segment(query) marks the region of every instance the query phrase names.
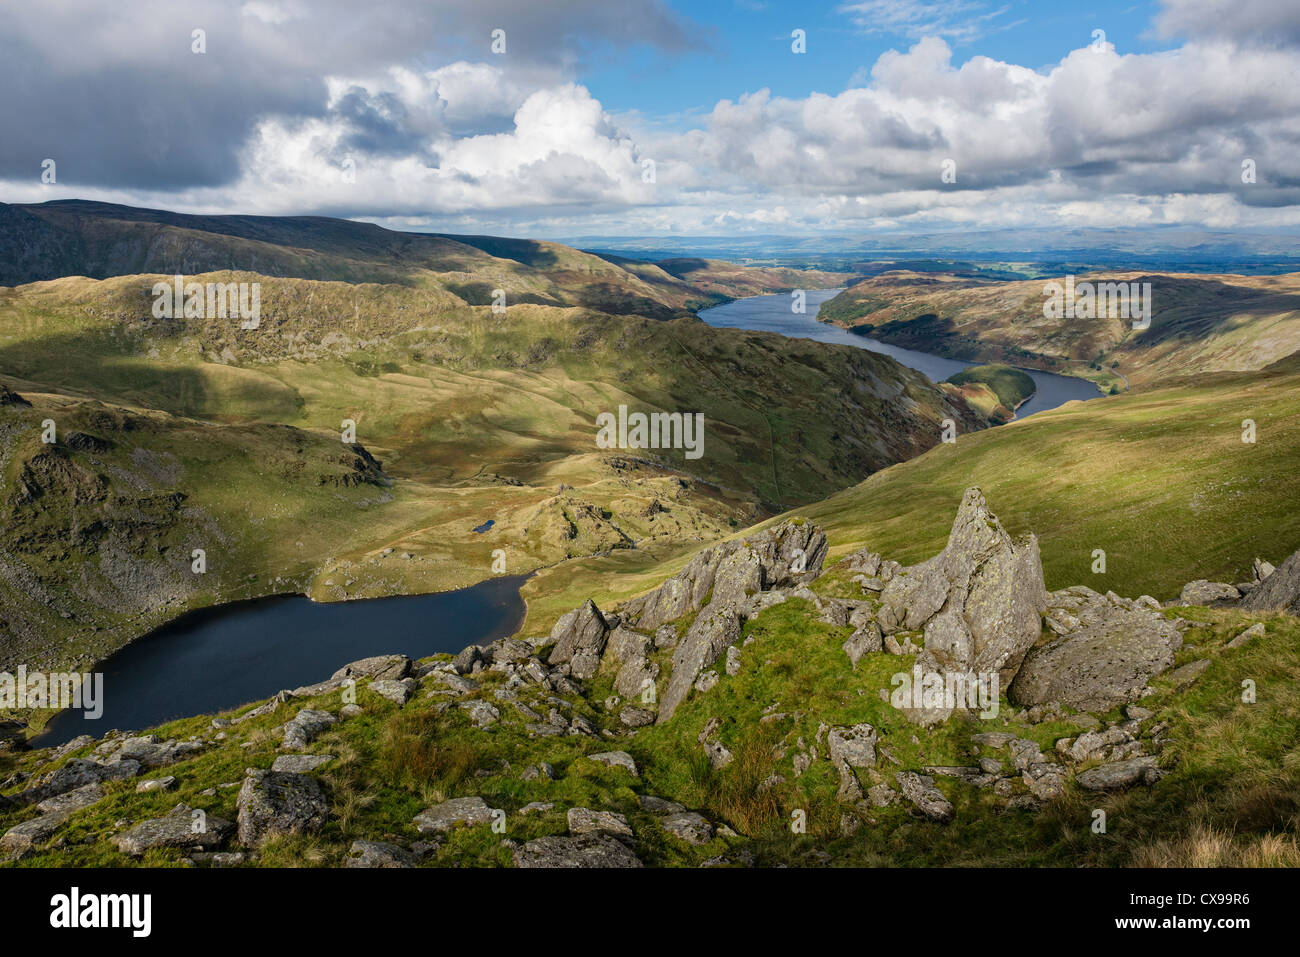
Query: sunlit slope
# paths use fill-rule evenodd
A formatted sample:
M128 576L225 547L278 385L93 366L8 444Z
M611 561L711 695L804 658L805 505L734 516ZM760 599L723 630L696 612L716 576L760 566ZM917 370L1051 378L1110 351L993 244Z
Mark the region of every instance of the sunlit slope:
M833 557L863 545L905 563L924 560L941 550L951 528L951 503L970 485L980 486L1010 533L1037 533L1049 589L1081 583L1133 597L1145 592L1164 600L1175 596L1186 581L1205 577L1231 582L1248 580L1251 560L1258 555L1276 563L1300 547L1300 363L1295 356L1257 374L1204 377L1063 406L992 430L958 436L956 441L879 472L854 487L787 514L805 516L827 530ZM681 549L655 563L633 554L576 563L542 573L529 583L530 611L526 631L546 632L557 616L589 595L608 602L643 592L684 565L695 549ZM1256 425L1256 442L1244 444L1242 422L1250 418ZM1105 551L1105 571L1093 573L1094 550Z
M735 330L716 330L694 319L666 322L573 308L515 305L499 316L488 307L468 307L444 293L393 286L270 279L243 272L195 276L196 281L261 282L262 316L257 330L243 330L235 319L155 319L151 289L163 276L118 277L100 281L72 278L0 291L0 369L22 386L225 422L276 422L337 432L345 419L356 422L358 441L383 453L394 474L446 486L497 475L533 484L565 480L552 474L560 460L597 453L595 416L623 405L635 409L705 414L704 455L687 460L684 449L625 450L772 503L811 501L935 444L945 417L976 429L981 421L919 374L873 352Z
M1257 370L1300 349L1300 274L1257 276L1122 272L1077 275L1077 283L1117 283L1150 285L1151 327L1136 330L1131 319L1114 314L1096 318L1044 316L1046 280L1001 282L901 271L883 274L855 284L821 306L820 318L894 344L969 360L1042 368L1092 378L1107 389L1194 373Z

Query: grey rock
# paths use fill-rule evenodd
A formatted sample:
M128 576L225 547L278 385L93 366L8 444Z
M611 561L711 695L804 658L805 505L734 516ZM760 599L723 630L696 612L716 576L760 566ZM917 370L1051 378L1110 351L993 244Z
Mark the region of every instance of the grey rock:
M156 768L181 761L203 750L205 746L202 742L193 741L161 740L156 734L127 738L111 751L105 763L128 761L137 761L144 768Z
M925 649L933 655L941 668L965 673L998 671L1006 681L1041 634L1041 614L1047 603L1037 542L1033 535L1015 544L990 511L979 488L968 488L964 495L947 544L941 554L892 578L883 590L881 624L898 631L925 631Z
M314 833L324 826L328 818L329 804L321 784L314 778L303 774L258 770L249 770L237 797L239 841L249 847L259 846L270 837L280 835Z
M1185 584L1180 595L1180 604L1185 605L1191 605L1212 607L1237 601L1241 596L1237 588L1231 584L1215 582L1204 580L1198 580Z
M331 680L369 678L399 680L411 674L412 662L407 656L394 654L375 656L352 662L339 669L331 676Z
M676 802L671 801L652 795L642 795L639 799L641 807L648 812L659 815L666 815L679 814L687 810L684 806Z
M1035 798L1044 801L1054 799L1063 793L1067 775L1064 767L1054 763L1041 762L1030 764L1023 772L1023 780Z
M639 707L629 705L622 708L618 715L621 723L630 728L638 728L648 726L655 722L655 713Z
M1226 644L1226 647L1234 649L1242 646L1253 639L1263 637L1266 633L1266 626L1261 622L1254 624L1237 635Z
M712 603L700 612L674 653L672 661L672 672L659 705L658 724L667 721L686 697L703 669L714 662L731 645L739 639L741 632L741 622L735 611L726 607L717 607Z
M873 768L876 763L876 745L878 738L877 732L872 725L866 723L847 727L834 727L829 730L827 740L830 758L840 777L838 796L841 800L856 800L861 798L862 790L852 768Z
M644 866L631 849L618 839L600 834L586 834L574 836L553 836L539 838L529 841L513 851L514 865L521 868L624 868Z
M713 824L696 812L683 811L669 815L660 819L660 825L665 831L690 844L698 846L709 842L714 836Z
M935 821L944 822L950 821L954 813L953 806L934 785L931 778L911 772L898 772L896 779L903 796L927 817Z
M471 645L462 650L451 663L457 675L465 675L473 672L482 659L481 651L478 646Z
M446 832L458 826L474 826L492 823L496 813L479 795L452 799L423 811L414 818L415 827L422 834Z
M399 705L404 705L416 691L417 683L415 679L410 677L401 679L376 679L371 681L369 687L371 691Z
M614 812L578 807L567 810L567 823L571 834L605 834L622 839L632 840L633 832L624 815Z
M620 767L628 771L634 776L639 776L637 765L631 756L626 751L612 751L591 754L587 756L590 760L612 767Z
M554 644L547 661L552 666L568 664L573 676L580 679L589 679L595 675L599 667L601 654L604 650L609 630L607 622L593 601L588 600L582 606L567 613L558 620L548 639Z
M1083 711L1102 711L1138 699L1150 678L1172 667L1176 650L1181 647L1182 637L1175 625L1148 611L1115 609L1110 617L1034 648L1027 656L1007 692L1012 704L1030 706L1054 701Z
M37 804L37 809L46 814L67 814L92 805L103 799L106 793L100 784L88 784L81 787L44 799Z
M1189 686L1197 680L1211 664L1210 659L1201 659L1181 666L1169 673L1168 677L1176 689L1181 689Z
M303 708L284 727L282 741L280 747L285 750L303 750L323 731L338 721L337 717L326 711Z
M1152 783L1160 777L1155 757L1143 756L1126 760L1098 766L1078 775L1076 781L1079 786L1089 791L1105 791L1123 789L1138 783Z
M336 756L325 754L288 754L277 756L272 765L271 770L275 772L282 772L302 774L307 773L333 760Z
M488 702L481 700L474 700L461 703L460 707L469 712L470 721L477 727L481 729L485 728L497 721L500 716L499 710Z
M345 867L369 869L374 868L397 869L413 868L416 862L413 854L393 844L359 840L352 843Z
M1262 578L1258 586L1237 606L1245 610L1282 612L1293 615L1300 615L1300 549L1289 557L1270 574Z
M878 622L872 621L857 628L843 643L841 647L848 657L855 672L858 663L865 654L884 651L884 637Z
M235 829L232 823L214 815L196 812L184 803L176 805L165 817L142 822L110 840L122 853L137 857L154 848L177 848L204 849L220 847Z

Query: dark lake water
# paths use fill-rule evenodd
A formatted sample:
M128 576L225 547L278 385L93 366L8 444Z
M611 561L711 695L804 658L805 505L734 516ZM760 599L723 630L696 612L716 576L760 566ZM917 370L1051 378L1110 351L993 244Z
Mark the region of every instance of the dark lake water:
M817 321L816 316L821 304L839 293L840 289L806 291L807 313L801 314L791 313L791 297L787 294L768 295L745 298L698 312L700 318L712 326L771 332L793 337L854 346L885 354L939 382L976 363L967 362L898 347L849 332L837 326ZM1022 417L1053 408L1073 399L1085 400L1098 397L1101 393L1094 384L1082 379L1029 369L1024 369L1036 382L1036 393L1016 411Z
M514 633L522 621L525 607L518 590L528 576L502 576L459 591L320 604L301 596L267 598L208 608L186 615L131 644L103 662L103 716L89 721L80 710L61 711L32 743L36 747L56 746L84 733L98 738L111 729L137 730L179 717L218 711L326 679L342 665L368 656L395 653L417 658L441 652L458 652L469 644L485 643Z

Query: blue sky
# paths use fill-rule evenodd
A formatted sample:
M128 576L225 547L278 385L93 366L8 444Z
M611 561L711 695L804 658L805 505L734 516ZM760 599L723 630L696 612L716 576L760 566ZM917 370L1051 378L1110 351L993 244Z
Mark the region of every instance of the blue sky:
M928 31L902 28L902 24L881 16L862 16L870 30L861 25L850 4L792 2L784 0L689 0L670 4L674 10L699 27L696 36L708 48L699 52L669 53L647 49L591 57L591 65L581 70L580 79L609 110L664 116L709 110L716 101L767 88L780 97L802 98L813 92L837 92L861 84L880 55L889 49L905 49ZM916 22L938 26L929 33L949 39L957 64L978 55L1040 69L1048 68L1073 50L1092 42L1092 31L1100 28L1119 51L1149 53L1176 45L1171 40L1156 37L1150 29L1155 5L1124 0L1100 0L1092 3L1012 1L954 4L958 9L945 17L940 9ZM807 31L807 54L791 55L791 32L798 27Z

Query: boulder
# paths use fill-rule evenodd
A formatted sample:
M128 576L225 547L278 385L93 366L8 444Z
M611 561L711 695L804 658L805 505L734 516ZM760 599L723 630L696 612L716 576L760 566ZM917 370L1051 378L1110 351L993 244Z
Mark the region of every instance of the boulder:
M1129 787L1140 782L1149 784L1158 779L1160 773L1156 765L1156 758L1148 756L1141 756L1135 758L1101 765L1079 774L1075 782L1082 788L1092 791L1102 791L1117 790Z
M137 761L144 768L154 768L178 762L203 750L206 744L196 741L161 740L156 734L127 738L109 753L104 763L111 763L125 761Z
M375 868L407 869L415 867L415 856L408 851L389 843L357 840L352 843L345 867L366 869Z
M23 853L48 840L69 817L70 812L45 814L16 825L8 829L0 838L0 851L13 854Z
M637 766L633 758L626 751L612 751L587 755L589 759L607 766L623 768L634 776L638 776Z
M402 679L375 679L371 681L369 687L371 691L399 705L404 705L414 693L418 685L414 678L407 677Z
M581 606L560 617L552 631L548 640L554 644L547 661L552 666L568 664L574 678L585 679L593 677L599 668L601 654L604 650L609 630L606 620L594 603L590 599Z
M877 732L872 725L863 723L854 726L830 728L827 738L830 759L841 777L838 796L841 800L857 800L862 798L862 790L852 768L873 768L876 763L876 745L878 738Z
M706 843L714 837L714 829L712 824L699 813L684 811L671 814L660 819L660 825L665 831L690 844L699 846Z
M571 834L605 834L624 840L632 841L633 832L624 815L614 812L578 807L567 810L567 823Z
M718 659L727 648L740 639L742 621L733 609L709 604L696 618L673 654L671 675L659 705L658 724L667 721L686 697L703 669Z
M92 805L103 799L106 793L100 784L89 784L45 799L36 804L39 811L48 814L66 814Z
M1272 572L1262 576L1259 585L1237 606L1245 610L1282 612L1293 615L1300 615L1300 550L1298 550Z
M323 827L328 817L329 807L323 787L315 778L300 773L249 770L237 798L239 839L245 846L256 847L274 835L312 833Z
M858 663L865 654L884 651L884 639L879 623L871 621L856 629L843 643L841 647L848 657L855 672Z
M1150 678L1171 668L1183 638L1174 624L1150 612L1115 609L1109 618L1048 641L1030 651L1007 691L1012 704L1029 706L1055 702L1083 711L1103 711L1138 699Z
M184 848L200 850L219 847L224 844L236 827L231 822L216 816L196 811L186 804L177 804L165 817L141 822L120 835L112 836L110 840L122 853L137 857L154 848Z
M283 736L280 748L284 750L303 750L323 731L338 721L336 716L326 711L303 708L283 727Z
M132 759L119 760L111 763L102 763L88 759L70 759L41 783L14 796L16 802L26 804L33 804L84 786L138 776L141 769L139 762Z
M655 721L655 713L646 709L630 705L623 707L619 713L619 719L622 724L631 728L638 728L652 725Z
M896 779L903 796L925 816L935 821L944 822L950 821L954 813L953 806L935 786L932 778L911 772L898 772Z
M420 833L425 834L446 832L458 826L473 826L492 823L496 813L479 795L452 799L423 811L414 818L415 826Z
M331 676L331 680L368 678L377 679L399 680L411 674L412 660L404 655L393 654L368 657L348 664L339 669Z
M1214 607L1235 602L1241 597L1240 591L1233 585L1225 583L1196 580L1186 584L1181 591L1179 603L1183 605Z
M521 868L627 868L644 866L631 849L618 839L601 834L583 834L574 836L552 836L539 838L529 841L513 851L514 865Z
M334 759L335 755L321 754L286 754L277 756L272 764L271 770L275 772L301 773L307 773Z
M1266 626L1261 622L1253 625L1243 631L1228 642L1225 647L1233 649L1238 648L1254 639L1262 637L1266 634Z

